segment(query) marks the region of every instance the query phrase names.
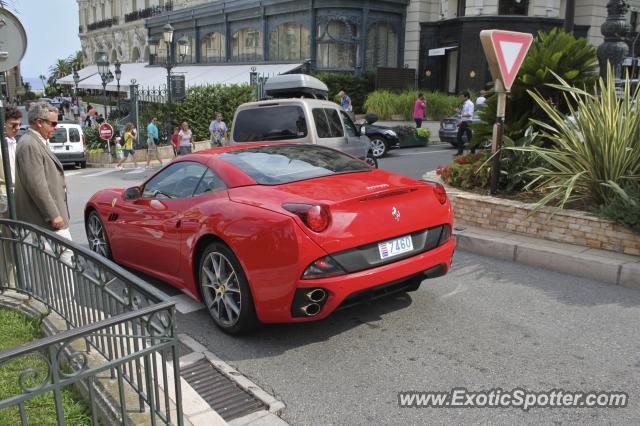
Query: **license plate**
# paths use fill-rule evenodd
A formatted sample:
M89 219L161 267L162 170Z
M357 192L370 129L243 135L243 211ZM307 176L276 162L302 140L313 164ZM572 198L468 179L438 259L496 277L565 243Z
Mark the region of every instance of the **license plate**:
M455 127L455 125L453 124L445 124L444 127L446 129L454 129Z
M63 146L53 146L54 151L62 150L63 148Z
M412 239L410 235L409 236L405 236L384 242L378 244L381 259L385 259L396 256L400 254L408 252L413 250Z

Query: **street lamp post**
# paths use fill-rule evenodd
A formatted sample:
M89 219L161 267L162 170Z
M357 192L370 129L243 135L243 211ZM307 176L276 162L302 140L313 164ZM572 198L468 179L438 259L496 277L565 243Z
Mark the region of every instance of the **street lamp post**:
M119 92L120 86L120 82L119 84L122 74L121 68L121 64L118 60L114 63L115 71L115 77L117 81L116 103L117 109L119 109L119 100L120 96Z
M73 75L73 79L75 86L74 96L77 98L78 86L80 78L78 73L77 70L74 70ZM77 99L76 102L77 104Z
M166 129L171 130L171 106L172 102L171 79L171 69L176 66L179 62L176 61L173 54L174 48L174 39L173 41L174 32L173 28L168 22L163 28L162 38L166 47L166 59L164 64L159 64L167 70L167 81L166 85L167 91L167 105L168 107ZM189 42L186 36L182 36L177 42L178 46L178 52L181 63L189 51ZM149 40L150 55L156 55L158 46L161 41L157 38L153 38Z
M98 55L97 65L100 76L102 81L104 102L104 116L106 120L107 114L107 103L106 86L109 81L109 63L105 52L100 52Z

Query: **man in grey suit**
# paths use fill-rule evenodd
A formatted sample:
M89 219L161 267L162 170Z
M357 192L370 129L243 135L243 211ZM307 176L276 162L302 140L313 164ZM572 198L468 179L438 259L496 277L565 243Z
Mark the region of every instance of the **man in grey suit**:
M43 227L71 241L71 235L69 229L69 214L67 200L66 184L63 166L51 151L48 145L48 140L53 134L57 125L58 110L46 102L39 102L31 105L28 114L29 129L21 138L16 150L16 211L18 219Z

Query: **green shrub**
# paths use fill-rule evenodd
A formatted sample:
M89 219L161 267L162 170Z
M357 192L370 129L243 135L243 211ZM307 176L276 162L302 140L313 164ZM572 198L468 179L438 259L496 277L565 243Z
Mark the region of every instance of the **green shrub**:
M425 128L418 128L416 129L416 133L419 137L423 138L427 138L431 136L429 129Z
M426 119L433 120L439 120L452 114L456 106L461 103L457 97L443 94L438 92L419 92L414 90L398 93L382 90L371 92L365 102L365 108L366 112L375 113L382 120L388 120L392 118L392 115L401 115L403 120L413 120L413 109L419 93L423 93L425 97L426 109Z
M354 113L365 113L364 105L367 94L371 92L375 89L375 75L372 73L365 73L361 75L356 75L349 73L326 73L312 74L327 85L329 90L328 99L335 100L338 93L343 89L351 99Z
M623 184L622 188L626 195L626 197L617 192L607 204L600 206L599 210L600 214L623 225L640 234L640 183L636 182L634 183L631 182Z
M623 187L627 183L640 181L640 116L636 103L638 89L632 94L628 78L622 94L617 94L612 70L610 68L606 80L600 79L590 92L574 87L558 76L560 83L552 86L565 95L570 108L571 120L538 94L528 92L548 116L548 122L533 120L543 131L543 135L554 145L550 147L535 146L521 147L509 147L510 150L533 153L540 161L541 165L528 169L526 173L539 176L526 186L546 191L547 195L537 204L537 209L553 201L560 210L567 202L578 201L595 206L606 205L616 196L629 197Z

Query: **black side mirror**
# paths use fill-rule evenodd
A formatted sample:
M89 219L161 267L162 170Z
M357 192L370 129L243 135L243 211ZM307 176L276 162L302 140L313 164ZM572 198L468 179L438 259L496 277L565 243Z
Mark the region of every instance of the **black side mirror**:
M366 113L365 119L368 124L371 125L377 121L378 121L378 116L372 113L368 113L367 115Z
M139 187L131 187L126 190L124 194L124 198L127 200L134 200L140 198L141 198L142 195Z

